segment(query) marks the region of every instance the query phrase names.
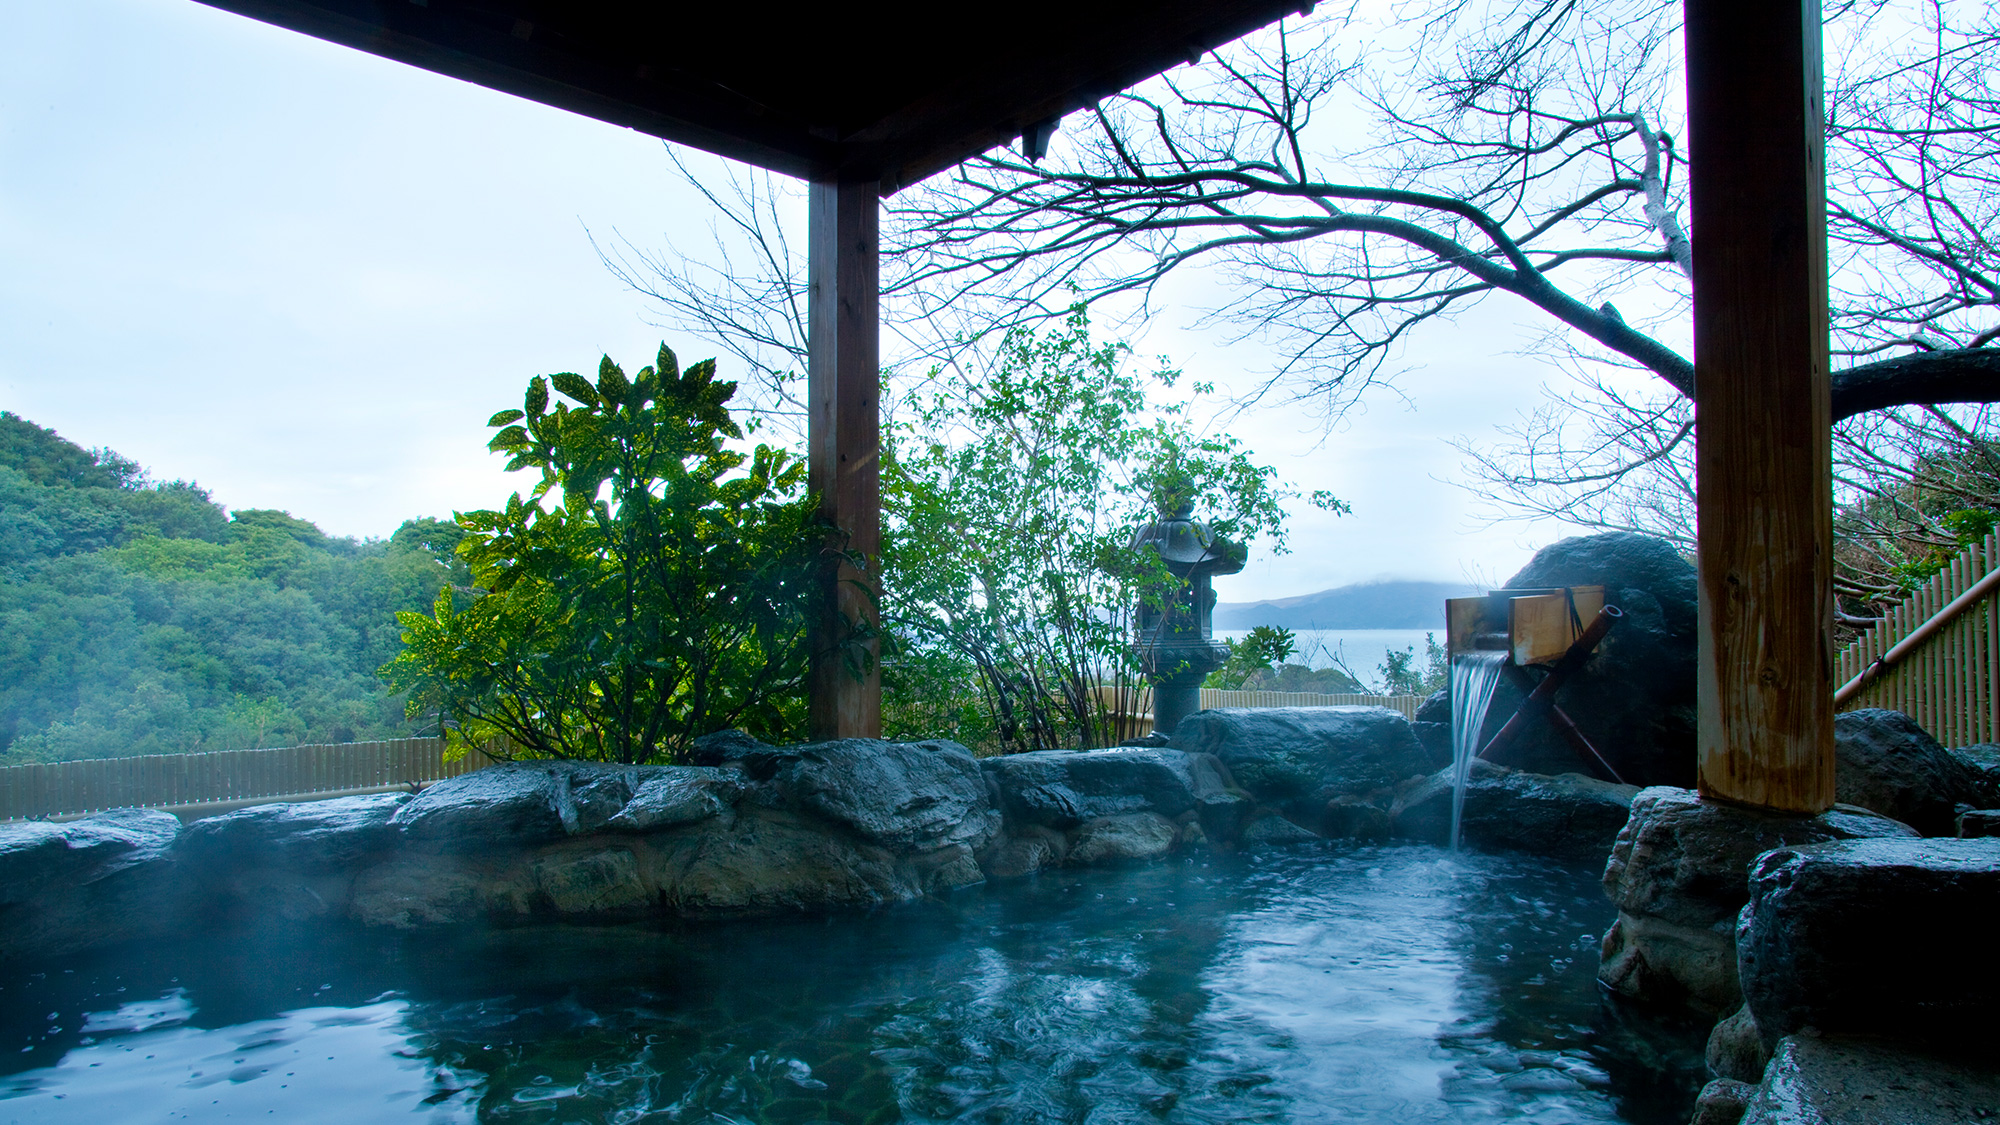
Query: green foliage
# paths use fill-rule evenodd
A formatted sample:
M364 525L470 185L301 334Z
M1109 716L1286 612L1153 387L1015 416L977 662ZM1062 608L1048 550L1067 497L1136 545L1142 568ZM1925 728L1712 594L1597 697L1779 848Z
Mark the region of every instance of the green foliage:
M1281 515L1271 470L1254 465L1232 438L1197 435L1184 404L1161 400L1177 379L1173 371L1134 374L1124 346L1094 344L1080 307L1057 329L1008 333L978 376L941 369L894 407L883 465L885 625L898 637L885 664L885 709L891 729L902 729L904 712L984 713L979 745L999 751L1088 746L1117 741L1116 700L1137 683L1137 670L1129 649L1129 618L1143 591L1171 581L1157 557L1128 550L1132 528L1153 517L1155 497L1169 491L1199 498L1198 507L1218 533L1239 539L1278 534ZM954 666L959 692L949 700L925 694Z
M1207 677L1204 686L1224 690L1241 690L1252 675L1269 671L1284 662L1296 650L1296 636L1291 630L1270 626L1257 626L1240 642L1233 640L1224 641L1230 655L1223 665Z
M395 610L427 605L451 577L434 556L398 540L363 543L328 537L310 524L277 512L239 511L233 520L193 483L150 484L135 464L108 452L85 450L12 415L0 415L0 763L242 748L404 736L402 700L384 689L371 672L396 652Z
M1449 685L1449 657L1432 633L1426 633L1425 663L1421 671L1417 666L1414 646L1400 651L1391 649L1385 653L1385 662L1377 668L1383 677L1382 694L1395 695L1428 695Z
M392 684L410 693L410 714L436 714L467 744L488 744L502 736L527 755L634 763L673 760L699 735L735 725L774 742L803 735L806 627L829 534L804 491L804 467L794 456L762 445L745 455L726 444L744 437L725 409L736 384L716 381L712 359L682 370L663 344L656 364L629 377L606 356L595 384L571 372L531 379L521 409L496 412L491 450L507 455L509 471L534 470L541 477L525 499L517 492L502 509L461 513L454 549L483 593L461 609L448 591L439 594L430 614L401 613L405 650L381 670ZM435 553L451 539L441 528L412 529L412 545ZM550 387L575 403L550 404Z

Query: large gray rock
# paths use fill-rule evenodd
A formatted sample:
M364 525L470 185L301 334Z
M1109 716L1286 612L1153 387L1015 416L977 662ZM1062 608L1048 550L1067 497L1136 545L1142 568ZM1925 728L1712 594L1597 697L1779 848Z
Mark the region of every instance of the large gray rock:
M613 830L641 832L657 831L700 822L726 814L742 795L744 784L737 769L698 767L664 767L648 771L623 807L605 822Z
M1626 532L1565 539L1545 548L1505 584L1508 589L1603 585L1607 602L1625 613L1589 662L1561 690L1556 701L1627 782L1639 785L1695 785L1696 616L1697 590L1694 570L1668 542ZM1596 772L1546 725L1538 725L1504 751L1499 763L1539 773ZM1480 741L1483 746L1519 707L1524 695L1504 678L1495 692Z
M1946 751L1966 768L1974 784L1974 799L1967 802L1979 808L2000 808L2000 744L1977 744Z
M1815 817L1782 816L1700 799L1692 790L1654 786L1639 792L1632 801L1630 817L1617 835L1603 878L1604 890L1620 913L1603 940L1599 977L1611 989L1634 999L1692 1009L1715 1017L1735 1009L1742 1001L1736 970L1735 927L1738 913L1749 898L1749 868L1759 854L1781 846L1873 837L1915 837L1910 827L1861 809L1842 806Z
M1461 830L1462 843L1486 850L1514 850L1564 858L1593 860L1607 854L1625 822L1637 789L1576 774L1549 776L1516 771L1478 760L1468 777ZM1451 770L1445 769L1425 779L1400 798L1390 817L1391 833L1442 845L1449 841L1454 790Z
M1984 961L1959 955L1957 942L1975 941L2000 904L2000 839L1891 839L1852 840L1769 851L1759 858L1750 877L1751 901L1739 920L1736 942L1743 994L1767 1043L1809 1027L1825 1031L1972 1042L1995 1040L1993 1013L2000 1005L2000 977Z
M999 827L999 818L989 805L986 785L977 759L965 747L946 741L899 743L854 739L791 747L773 765L770 781L791 808L818 815L852 830L866 840L894 848L931 847L958 843L975 850L983 848Z
M1379 707L1330 707L1326 708L1216 709L1201 711L1184 719L1172 736L1173 748L1187 752L1212 754L1224 764L1238 785L1261 801L1299 817L1318 819L1328 802L1340 796L1384 793L1403 780L1428 773L1432 764L1402 713Z
M172 850L182 826L173 815L151 810L120 809L61 824L34 822L0 825L0 960L44 957L170 933L180 923L177 872Z
M365 858L394 845L396 833L390 822L398 810L412 798L407 794L380 794L306 802L278 803L255 806L195 821L186 828L176 847L182 861L196 868L274 866L314 872L349 869Z
M1956 1125L2000 1119L2000 1075L1988 1060L1954 1060L1884 1040L1839 1036L1803 1035L1782 1040L1740 1118L1741 1125Z
M1896 711L1870 708L1838 714L1835 725L1836 769L1836 798L1842 802L1866 808L1911 825L1926 836L1955 836L1958 804L1977 805L1980 795L1979 778L1963 761L1949 753L1908 715Z
M1454 751L1452 743L1452 708L1449 687L1431 693L1418 708L1411 725L1414 733L1430 758L1433 768L1444 768L1452 763Z
M1120 748L1088 751L1041 751L983 759L982 767L995 786L999 803L1010 824L1030 824L1059 829L1071 829L1091 819L1144 811L1173 818L1211 803L1234 804L1241 798L1232 797L1214 760L1172 749Z
M1067 862L1079 866L1098 866L1156 859L1170 853L1179 834L1174 822L1156 812L1142 811L1097 818L1083 824L1067 854Z
M567 833L558 803L557 777L566 769L567 763L522 762L496 765L433 784L396 812L390 823L408 839L463 850L517 847L563 838Z

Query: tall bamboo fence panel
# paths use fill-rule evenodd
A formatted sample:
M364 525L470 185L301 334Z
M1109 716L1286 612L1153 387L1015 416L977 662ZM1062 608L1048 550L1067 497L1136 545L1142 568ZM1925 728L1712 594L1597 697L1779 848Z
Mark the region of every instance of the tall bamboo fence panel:
M423 785L484 767L489 759L475 751L447 760L445 740L429 738L29 764L0 768L0 821L78 815L124 807L177 808L186 806L291 799Z
M2000 742L2000 613L2000 600L1991 577L2000 562L2000 528L1966 550L1841 653L1836 661L1835 676L1840 710L1877 706L1904 712L1947 747ZM1930 634L1896 654L1891 650L1928 627ZM1946 610L1970 594L1978 594L1947 616ZM1866 674L1870 678L1857 686L1853 682Z

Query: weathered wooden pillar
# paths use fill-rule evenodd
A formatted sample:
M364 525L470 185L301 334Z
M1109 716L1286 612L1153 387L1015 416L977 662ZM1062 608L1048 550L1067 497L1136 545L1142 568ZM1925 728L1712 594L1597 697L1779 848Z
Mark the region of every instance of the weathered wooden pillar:
M1817 0L1685 0L1691 166L1694 321L1697 372L1700 614L1699 655L1699 776L1703 795L1778 810L1817 813L1833 803L1830 415L1824 198L1820 6Z
M880 545L879 456L879 335L878 184L871 182L814 182L809 193L808 455L810 488L822 498L822 512L846 534L846 549L871 561L865 573L845 564L827 567L825 578L833 587L814 634L809 719L812 738L880 737L879 641L855 642L854 622L873 624L877 609L862 582L873 588Z

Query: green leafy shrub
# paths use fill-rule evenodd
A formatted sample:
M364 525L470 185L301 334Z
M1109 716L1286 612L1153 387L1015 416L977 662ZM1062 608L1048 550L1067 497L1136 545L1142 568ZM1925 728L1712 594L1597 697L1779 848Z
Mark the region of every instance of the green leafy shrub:
M1134 372L1123 345L1093 343L1085 311L1078 307L1061 326L1039 333L1019 329L1006 335L975 376L956 369L940 369L896 403L889 422L882 479L885 511L883 620L893 639L885 649L885 728L896 733L939 734L936 723L952 723L968 743L990 752L1085 747L1115 742L1125 731L1117 716L1142 682L1130 648L1130 618L1141 597L1172 580L1156 555L1128 549L1133 528L1154 517L1159 497L1169 491L1193 496L1215 532L1241 541L1265 534L1282 548L1280 492L1269 469L1255 465L1232 437L1197 434L1184 403L1167 394L1178 376L1172 371Z
M1269 626L1255 626L1242 641L1230 640L1224 641L1229 654L1223 666L1211 673L1204 682L1205 687L1226 690L1241 690L1252 676L1282 664L1296 650L1296 636L1291 630Z
M481 594L461 609L447 590L428 613L399 613L405 649L382 670L393 686L408 691L411 714L435 714L459 741L505 754L640 763L676 760L695 736L736 725L772 742L802 737L805 718L806 628L829 533L804 490L805 466L791 454L759 444L746 455L727 444L744 436L725 408L736 384L717 381L712 359L682 369L664 344L655 364L630 377L606 356L594 384L572 372L531 379L521 410L503 410L488 421L497 431L488 448L509 455L508 470L541 474L526 499L516 492L503 508L459 514L463 538L455 547ZM572 402L550 404L550 387Z

